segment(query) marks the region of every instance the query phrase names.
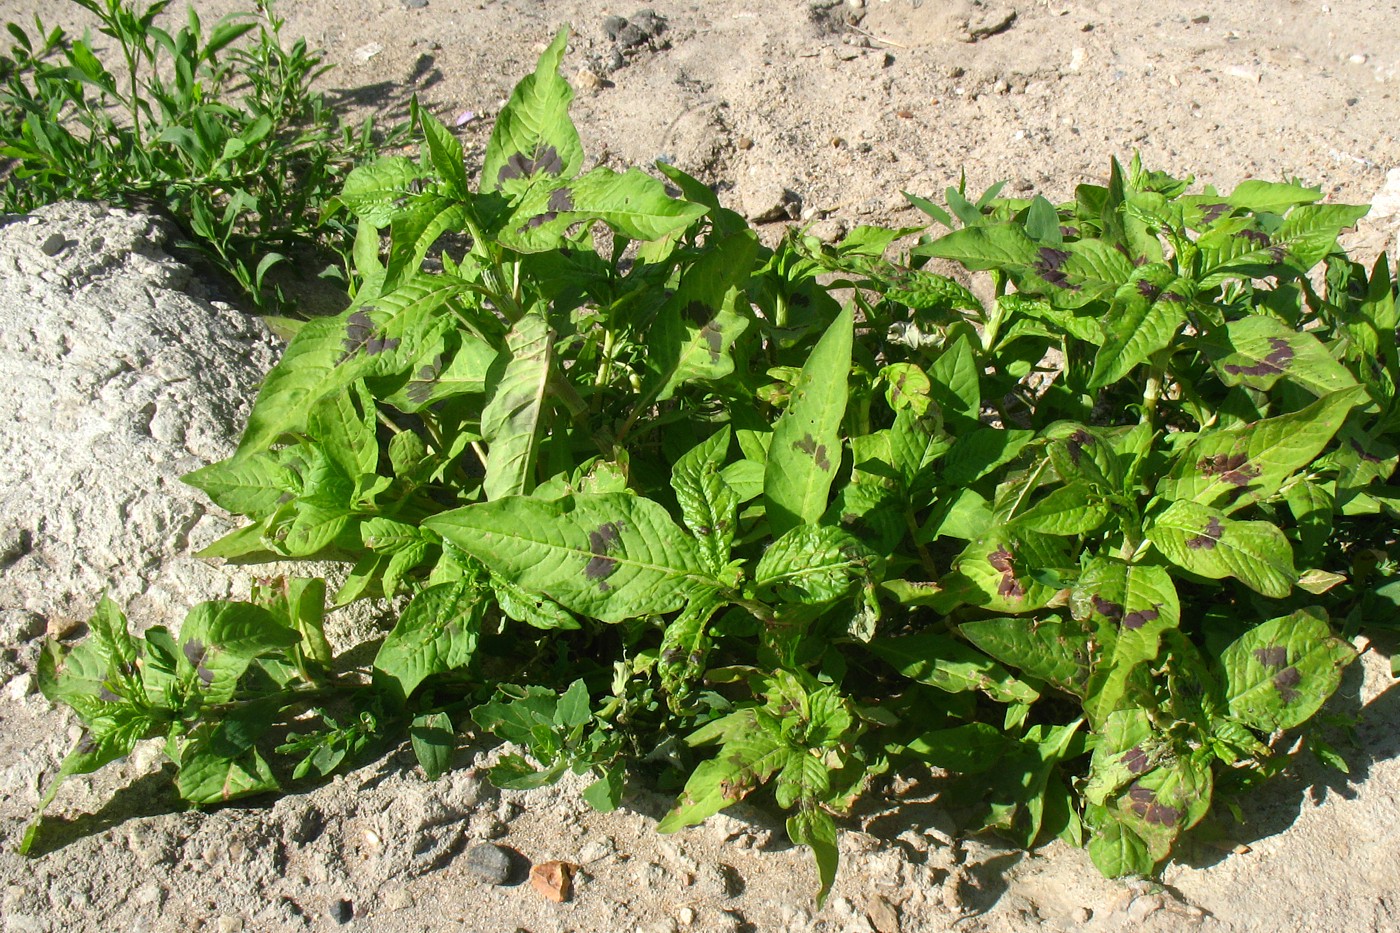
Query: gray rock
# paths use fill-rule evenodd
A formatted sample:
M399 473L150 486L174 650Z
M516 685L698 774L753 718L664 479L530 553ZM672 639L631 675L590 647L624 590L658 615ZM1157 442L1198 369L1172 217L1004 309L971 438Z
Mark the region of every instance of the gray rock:
M491 843L482 843L470 847L465 851L464 860L466 868L471 875L488 884L500 886L512 883L518 874L516 866L521 856L507 847Z
M170 234L161 222L145 215L89 204L54 204L0 227L0 381L8 390L0 395L0 560L5 576L0 612L30 614L5 617L0 635L31 633L38 615L57 633L88 617L104 592L120 605L139 629L155 623L177 625L191 606L204 600L246 596L253 578L291 572L307 576L335 572L327 565L216 566L189 554L240 525L179 477L231 454L262 377L278 358L280 344L259 319L202 297L189 269L163 251ZM330 622L334 640L338 626L353 627L356 642L371 628L375 608L365 604Z
M46 626L44 618L38 614L21 609L0 609L0 646L13 646L40 638L45 634Z

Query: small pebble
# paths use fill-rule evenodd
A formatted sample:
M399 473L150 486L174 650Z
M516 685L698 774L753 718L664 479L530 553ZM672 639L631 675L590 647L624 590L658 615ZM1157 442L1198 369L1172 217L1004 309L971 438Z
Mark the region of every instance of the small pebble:
M60 233L53 233L48 236L40 246L41 251L50 256L54 256L65 248L68 244L67 239Z
M1350 56L1348 60L1351 64L1358 65L1363 65L1367 63L1368 59L1366 55L1357 53Z
M403 0L403 6L407 9L421 9L427 7L429 4L429 0Z
M409 909L414 906L414 901L407 889L401 887L393 889L386 894L384 900L384 905L387 910L394 911Z
M244 928L244 920L240 917L223 915L218 918L216 926L219 933L240 933Z
M497 886L507 885L513 876L513 862L511 850L493 843L483 843L469 847L465 854L465 866L470 873L485 883Z
M354 917L354 907L351 900L342 898L336 901L332 906L330 912L331 919L336 923L342 925L348 924Z
M1093 916L1093 912L1089 908L1081 906L1075 909L1071 914L1072 921L1077 924L1083 924L1089 922Z
M742 136L737 141L737 147L741 150L748 150L753 148L754 144L753 140L746 136Z
M678 919L681 925L689 926L694 923L696 915L694 909L688 906L684 906L678 912Z

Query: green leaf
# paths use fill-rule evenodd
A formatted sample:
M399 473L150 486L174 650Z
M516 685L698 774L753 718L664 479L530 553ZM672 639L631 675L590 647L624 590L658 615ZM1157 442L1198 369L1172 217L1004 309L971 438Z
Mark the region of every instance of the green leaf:
M410 728L410 741L416 757L428 780L435 780L449 770L451 755L455 747L455 733L450 717L445 712L422 713L415 717Z
M904 751L936 767L962 774L978 774L997 768L1002 760L1016 752L1018 743L995 726L981 721L924 733L908 743Z
M1238 521L1227 518L1224 513L1185 499L1174 502L1154 520L1146 536L1172 563L1190 572L1213 579L1233 577L1265 596L1281 599L1288 596L1298 576L1293 565L1291 545L1277 526L1264 521Z
M994 658L1052 686L1082 698L1086 693L1089 681L1091 656L1090 637L1082 626L1053 619L1033 620L1025 618L994 618L963 623L958 629L974 645Z
M1186 313L1194 288L1189 281L1177 278L1168 266L1156 263L1139 267L1116 292L1104 323L1105 338L1095 358L1093 371L1088 383L1089 390L1101 388L1122 380L1132 369L1155 354L1171 346L1179 329L1187 320Z
M669 696L672 709L679 711L695 685L703 674L714 640L709 627L710 620L723 603L713 591L699 591L664 629L659 652L658 670L663 688Z
M958 414L970 422L976 422L980 415L981 401L979 380L980 376L975 350L971 337L964 333L944 350L928 369L931 382L930 393L942 408L945 418Z
M1031 532L1013 533L1003 526L992 525L966 547L953 563L953 571L941 581L951 600L962 600L993 612L1012 613L1027 613L1048 605L1056 598L1061 587L1044 572L1065 564L1060 539Z
M725 481L719 471L725 465L732 431L726 426L706 440L697 445L677 460L672 470L672 485L686 525L697 537L701 556L708 572L717 578L722 576L728 563L737 528L738 497Z
M580 628L580 623L562 607L552 600L536 593L529 593L495 572L490 573L490 583L501 611L510 618L543 630L574 630Z
M721 380L733 371L732 346L749 326L749 318L739 312L740 305L748 306L744 290L756 259L759 243L750 230L711 243L692 264L682 271L675 293L664 303L650 332L647 366L652 370L657 401L668 400L678 387L693 380Z
M1351 409L1366 400L1365 390L1354 386L1323 397L1296 412L1232 428L1204 433L1186 448L1169 475L1158 486L1158 495L1197 504L1237 508L1250 502L1272 497L1293 473L1314 461L1341 427Z
M1179 834L1195 825L1209 809L1214 787L1210 768L1185 755L1173 755L1164 759L1162 763L1137 777L1106 805L1110 817L1120 823L1145 844L1148 856L1154 864L1166 858Z
M1109 818L1096 832L1089 842L1088 849L1091 859L1103 875L1108 878L1116 878L1133 875L1150 876L1155 867L1155 861L1149 853L1147 845L1132 829L1113 819Z
M217 722L208 720L198 722L179 744L176 785L181 798L197 805L221 803L238 798L280 789L279 783L254 743L270 726L278 708L275 699L240 705Z
M680 609L695 586L717 587L718 583L705 573L696 542L682 531L657 502L623 493L569 495L553 500L514 497L469 506L432 517L422 523L524 590L543 593L572 611L611 623Z
M393 692L400 701L407 699L427 677L465 667L474 656L482 624L489 606L480 586L466 579L432 586L416 594L381 645L373 663L375 673L394 686Z
M531 310L516 322L507 336L507 348L493 369L487 401L481 415L481 433L488 443L487 472L483 487L489 500L529 493L534 488L534 474L542 424L541 420L551 365L553 342L544 314Z
M1174 584L1167 568L1148 564L1130 564L1114 558L1099 556L1086 566L1071 594L1070 603L1074 618L1095 623L1099 649L1084 702L1084 709L1096 729L1125 701L1132 674L1140 665L1154 661L1159 654L1162 631L1177 628L1180 620L1180 605Z
M392 219L403 210L403 206L413 195L424 174L424 169L412 160L401 156L382 157L353 169L347 177L337 200L345 205L362 221L374 229L381 229L389 225Z
M687 228L709 210L702 205L670 197L662 183L635 168L620 175L602 166L570 181L536 185L515 206L499 233L499 242L506 247L525 253L536 253L559 248L571 227L601 222L623 237L644 242L662 239Z
M1290 379L1319 398L1355 386L1357 381L1342 364L1337 362L1314 334L1294 330L1276 318L1259 313L1228 323L1223 341L1219 345L1207 344L1216 373L1227 386L1241 385L1260 391L1268 391L1281 378Z
M775 425L765 471L764 492L770 526L776 538L799 524L815 522L826 511L830 487L841 462L842 447L839 429L846 409L853 336L852 309L848 306L840 312L813 349L793 389L792 400Z
M1265 622L1251 629L1224 650L1220 659L1226 675L1226 692L1230 715L1251 727L1265 732L1293 728L1310 719L1339 686L1343 668L1357 657L1356 652L1347 642L1333 636L1323 613L1315 609L1306 609Z
M265 518L275 511L282 497L293 490L293 476L274 454L259 454L211 464L181 477L181 481L201 490L220 507L232 513L257 519Z
M788 837L794 843L807 845L812 851L818 872L819 888L816 898L818 909L822 906L834 883L838 867L839 855L835 823L830 815L814 807L804 808L787 819L786 826Z
M308 431L320 444L322 451L338 466L345 476L354 481L367 474L373 475L377 473L379 450L376 435L375 401L362 382L356 381L344 392L325 397L314 406L308 419Z
M572 178L582 166L584 154L577 132L567 112L574 93L558 71L567 46L568 30L563 27L539 59L535 71L517 84L508 103L498 116L484 158L480 185L481 191L516 190L539 176Z
M459 280L439 275L414 278L393 292L376 299L375 305L349 309L337 317L312 319L301 328L264 381L248 419L236 456L240 459L268 448L285 434L304 431L309 411L317 401L350 385L358 378L398 373L410 365L448 322L435 314L438 308L461 290Z
M1018 529L1054 535L1067 536L1086 534L1098 528L1108 516L1108 507L1101 498L1092 495L1089 485L1085 483L1074 483L1057 488L1014 518L1012 524Z
M1256 213L1271 213L1284 214L1290 207L1315 203L1323 197L1320 186L1308 187L1297 184L1250 179L1242 182L1228 195L1221 200L1235 208L1240 208Z
M264 608L249 603L218 601L200 603L189 611L180 628L178 639L179 646L178 675L181 682L197 689L203 702L210 704L226 703L233 697L239 680L254 659L298 645L302 635Z
M1034 436L1033 431L979 427L958 437L947 454L939 478L941 484L953 487L967 486L1014 459Z
M946 635L931 631L912 635L874 639L866 646L876 655L889 663L904 676L951 693L980 690L1000 703L1030 703L1040 697L1036 691L1010 674L1004 667L980 652Z
M763 554L753 572L754 583L761 593L771 593L774 603L825 604L844 597L864 578L868 578L878 555L848 533L829 526L801 525L780 536Z
M448 193L457 200L465 201L470 198L471 193L465 169L464 154L462 146L455 134L428 112L419 106L415 97L412 103L413 116L419 123L433 168L446 187Z

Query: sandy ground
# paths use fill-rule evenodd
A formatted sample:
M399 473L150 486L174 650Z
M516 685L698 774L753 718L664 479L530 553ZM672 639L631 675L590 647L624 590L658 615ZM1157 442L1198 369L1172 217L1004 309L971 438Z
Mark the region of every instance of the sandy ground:
M322 86L349 114L402 120L412 94L460 131L471 159L483 150L494 114L561 23L575 28L565 71L581 90L574 114L592 158L621 166L664 158L716 185L727 202L756 217L780 207L828 237L855 223L918 224L899 192L935 196L965 172L970 191L1007 178L1010 191L1067 199L1078 182L1101 180L1113 155L1227 189L1246 177L1299 178L1339 201L1378 203L1351 243L1363 262L1397 245L1400 193L1400 4L1373 0L1163 0L1141 4L1060 0L718 0L651 3L664 28L629 4L559 0L286 0L287 36L304 36L336 65ZM182 812L156 768L157 749L144 749L114 773L68 787L55 809L65 829L54 848L29 863L8 853L36 797L34 787L8 779L0 793L1 922L6 930L113 929L564 930L1061 930L1400 931L1400 696L1388 676L1389 645L1378 645L1352 673L1334 707L1360 719L1350 776L1302 767L1242 807L1245 821L1200 833L1164 873L1165 889L1104 882L1083 854L1055 844L1032 855L947 836L936 807L887 807L845 833L842 875L830 904L814 909L812 868L757 811L662 840L650 828L666 801L643 796L609 817L586 812L575 787L523 796L491 790L469 752L456 776L427 785L405 753L291 797L201 814ZM67 742L68 719L25 686L32 643L8 651L0 738L11 772L37 754L52 768ZM556 906L524 884L490 885L477 846L493 840L532 861L562 858L584 866L574 901ZM81 26L76 8L59 0L5 0L6 18ZM197 5L208 20L236 5L210 0Z

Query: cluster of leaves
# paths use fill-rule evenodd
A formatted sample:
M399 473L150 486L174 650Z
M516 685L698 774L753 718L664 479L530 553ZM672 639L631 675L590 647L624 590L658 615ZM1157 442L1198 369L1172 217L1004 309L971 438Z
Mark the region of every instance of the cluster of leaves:
M569 117L562 32L503 109L474 185L453 134L421 113L422 158L385 158L351 173L339 200L362 224L354 258L365 284L345 314L304 324L260 390L236 456L187 478L248 523L203 552L232 560L342 559L353 567L332 603L398 595L407 605L377 649L366 692L379 712L348 730L333 724L286 745L327 771L370 732L407 728L426 772L441 773L460 734L490 732L521 747L492 772L504 787L540 786L571 770L597 776L588 796L601 809L617 805L629 768L684 787L661 831L678 830L760 791L790 814L788 834L815 852L823 894L837 871L836 822L883 771L926 764L953 771L946 796L973 830L997 829L1026 847L1057 835L1088 847L1105 874L1152 873L1213 804L1288 765L1280 733L1312 720L1356 654L1330 622L1371 623L1397 596L1392 567L1397 415L1396 292L1384 260L1369 271L1347 260L1336 237L1365 213L1294 184L1246 183L1228 196L1116 162L1107 186L1082 185L1070 204L947 193L948 209L914 198L948 233L861 227L833 247L795 233L770 249L703 184L662 163L662 176L589 168ZM224 798L272 785L246 723L295 720L331 682L309 604L264 613L252 640L187 622L183 649L150 635L144 655L124 647L107 608L82 647L49 654L45 692L76 707L91 731L64 773L88 770L130 745L124 736L171 724L182 792L203 802L216 775ZM936 258L985 274L983 297L929 268ZM427 272L423 260L447 233L470 245ZM152 700L151 680L195 688L162 705ZM1312 735L1308 744L1335 764L1342 760Z
M170 0L157 0L140 9L126 0L72 0L99 20L101 33L115 43L121 62L104 62L93 36L71 39L60 29L49 30L36 17L34 37L16 23L6 24L14 44L0 59L0 159L10 162L0 190L0 211L21 212L62 200L99 200L160 211L176 223L189 244L225 273L261 308L278 308L281 296L266 275L290 256L321 248L346 259L354 234L353 224L320 215L353 166L375 154L373 124L340 130L324 98L309 87L329 67L300 39L285 48L280 36L282 22L260 1L256 12L223 18L206 34L193 6L183 27L169 32L157 23ZM239 43L256 29L256 42Z

